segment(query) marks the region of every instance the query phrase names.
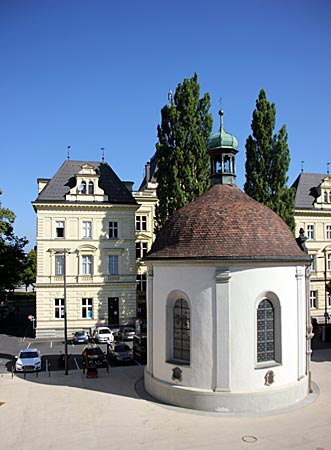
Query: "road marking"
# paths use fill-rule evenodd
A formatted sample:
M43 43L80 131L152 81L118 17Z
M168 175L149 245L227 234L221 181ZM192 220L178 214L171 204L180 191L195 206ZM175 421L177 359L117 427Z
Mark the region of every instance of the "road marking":
M27 347L28 349L30 347L31 343L30 341Z
M78 371L79 369L80 371L80 367L79 366L76 358L74 358L75 363Z
M53 345L53 341L50 341L50 347L51 349Z

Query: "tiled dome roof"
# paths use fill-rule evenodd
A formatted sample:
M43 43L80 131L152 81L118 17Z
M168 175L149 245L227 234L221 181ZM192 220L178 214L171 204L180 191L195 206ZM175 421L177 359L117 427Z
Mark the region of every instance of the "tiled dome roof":
M146 256L145 260L162 259L227 259L244 260L251 259L274 260L294 260L307 261L308 257L299 247L289 228L281 218L267 207L255 201L235 186L218 184L213 186L193 202L183 207L172 216L159 233L150 251Z

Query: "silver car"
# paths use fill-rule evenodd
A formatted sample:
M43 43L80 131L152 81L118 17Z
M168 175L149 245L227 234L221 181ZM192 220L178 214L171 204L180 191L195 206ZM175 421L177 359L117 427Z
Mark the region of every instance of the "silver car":
M15 368L16 372L32 372L41 370L41 354L39 350L35 348L30 348L26 349L22 349L16 357Z

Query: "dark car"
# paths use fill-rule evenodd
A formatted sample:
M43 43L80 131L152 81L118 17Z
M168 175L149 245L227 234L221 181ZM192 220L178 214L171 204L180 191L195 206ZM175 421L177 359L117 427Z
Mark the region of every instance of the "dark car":
M134 335L135 335L135 328L126 326L121 328L120 329L118 332L118 340L123 341L128 340L132 340Z
M84 347L82 354L83 358L83 365L86 367L95 367L100 368L104 367L107 368L108 366L108 362L105 354L99 346L95 344L89 344Z
M81 330L83 331L78 331L74 333L73 338L72 340L74 344L84 343L88 343L89 339L89 336L87 331Z
M123 343L116 343L118 344L113 344L110 350L110 358L115 361L120 362L129 362L133 361L133 353L131 349L127 344Z
M135 357L140 359L145 362L147 358L147 337L144 333L139 335L135 335L133 338L133 342L132 346L133 350L133 353Z

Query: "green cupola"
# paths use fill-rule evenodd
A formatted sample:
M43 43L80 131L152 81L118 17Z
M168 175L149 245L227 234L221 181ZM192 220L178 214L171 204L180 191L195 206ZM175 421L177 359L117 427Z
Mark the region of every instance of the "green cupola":
M220 119L220 130L216 133L210 136L210 137L207 141L207 150L211 160L211 185L220 184L236 185L235 162L235 156L238 152L238 141L235 136L225 131L223 127L223 120L224 110L219 111Z

